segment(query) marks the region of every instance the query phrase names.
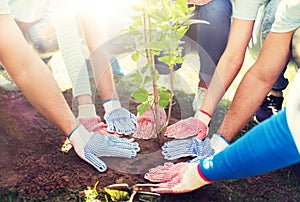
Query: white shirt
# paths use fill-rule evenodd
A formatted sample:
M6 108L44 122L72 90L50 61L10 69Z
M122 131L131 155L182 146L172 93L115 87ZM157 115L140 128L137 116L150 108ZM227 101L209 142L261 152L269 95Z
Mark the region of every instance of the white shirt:
M293 30L300 26L300 0L281 0L281 1L278 5L277 10L275 16L275 22L274 22L270 31L273 32L288 32ZM247 20L255 20L256 17L260 6L268 2L270 0L232 0L233 4L233 17L238 19Z
M291 85L286 99L287 99L286 109L287 119L288 125L297 146L299 154L300 154L300 71L298 71L295 77L290 85Z
M7 0L0 0L0 14L9 14L10 12L10 11Z

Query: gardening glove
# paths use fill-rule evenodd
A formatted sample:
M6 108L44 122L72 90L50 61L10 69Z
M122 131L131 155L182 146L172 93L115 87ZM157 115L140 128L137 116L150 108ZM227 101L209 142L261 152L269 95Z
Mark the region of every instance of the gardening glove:
M228 146L229 146L230 143L223 137L217 134L213 134L213 135L210 140L211 147L213 148L214 152L213 156L214 155L215 155L222 151ZM200 156L198 156L194 158L193 159L188 161L188 162L193 163L199 163L200 159L204 159Z
M208 130L208 125L211 119L211 115L210 115L202 110L198 110L200 111L197 111L194 117L191 117L180 121L168 127L164 135L171 138L182 139L193 136L197 136L198 139L201 140L205 138L207 134Z
M155 138L157 137L156 130L156 125L155 112L154 107L151 107L144 113L140 116L138 114L137 119L137 130L133 137L137 138L146 139ZM165 123L167 118L165 110L163 108L159 107L160 124L159 128L161 128Z
M176 140L164 143L162 147L162 155L163 153L165 159L170 160L172 160L184 157L190 156L202 158L205 158L214 154L214 150L211 146L209 137L203 140L204 141L197 139L195 136L194 138L183 140Z
M201 171L198 163L189 163L184 162L180 163L174 165L172 169L168 171L165 170L164 173L165 179L160 179L160 183L156 186L151 189L151 191L159 193L183 193L190 192L212 182L204 177ZM152 174L154 173L152 170ZM169 173L168 175L165 173Z
M211 1L213 0L187 0L188 4L203 5L204 5L210 2Z
M107 126L107 130L111 133L115 131L119 134L129 135L130 134L135 132L136 130L136 116L123 107L122 109L120 102L117 100L108 100L104 102L103 106L105 110L104 120L105 119Z
M144 176L144 178L152 182L164 182L169 181L177 175L178 174L177 172L181 169L179 169L184 162L179 163L175 164L170 162L166 162L163 166L158 166L154 168L149 169L148 174L147 172Z
M130 158L136 158L137 153L140 149L138 144L133 139L119 138L114 137L105 135L101 135L94 133L92 133L86 130L83 125L79 125L72 131L68 137L74 148L77 154L84 160L96 168L99 172L104 172L107 168L106 164L100 159L98 157L104 156L108 156Z
M83 105L79 105L78 108L78 118L77 116L76 122L77 124L81 124L90 132L99 133L97 134L105 135L109 135L113 136L118 137L118 134L114 132L115 133L109 133L107 130L107 125L101 121L101 119L98 115L97 117L95 106L94 104L85 104Z

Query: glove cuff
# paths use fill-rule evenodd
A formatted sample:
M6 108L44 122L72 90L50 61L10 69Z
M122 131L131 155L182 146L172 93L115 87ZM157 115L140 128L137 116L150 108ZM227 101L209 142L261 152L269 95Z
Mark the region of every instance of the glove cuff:
M208 184L214 182L213 180L210 180L205 177L201 170L200 164L198 164L197 167L198 174L199 174L203 181L207 183Z
M213 135L210 142L212 147L215 151L214 155L215 155L220 152L224 150L227 146L229 146L230 143L223 137L217 134L213 134Z
M119 100L113 99L109 100L107 100L103 101L103 106L105 110L106 113L108 113L112 111L117 108L121 108L121 102L120 104Z
M69 135L68 138L74 147L79 148L84 148L85 146L88 142L92 136L93 135L89 132L87 130L83 125L77 125Z
M78 119L86 118L90 118L97 117L95 106L94 104L85 104L83 105L79 105L78 108Z
M211 115L203 110L199 110L195 113L194 117L199 119L200 120L205 124L208 126L209 123L211 119Z

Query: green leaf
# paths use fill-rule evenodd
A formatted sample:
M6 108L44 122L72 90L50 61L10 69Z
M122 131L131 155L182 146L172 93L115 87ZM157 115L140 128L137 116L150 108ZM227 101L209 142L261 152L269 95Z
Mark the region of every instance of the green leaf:
M131 95L136 101L140 102L144 102L148 100L148 94L149 94L147 90L144 88L140 88L138 89L131 94Z
M143 103L137 106L137 110L140 116L143 114L149 109L150 105L148 102L147 103Z
M197 24L211 24L209 22L204 20L190 19L191 20L187 20L182 23L182 25L186 25Z
M158 60L159 61L164 63L170 66L171 65L174 58L173 56L167 55L165 56L159 57Z
M166 87L160 87L159 89L158 87L159 101L159 105L160 107L164 107L168 106L170 99L170 93Z
M148 83L152 82L153 79L151 78L152 77L147 75L145 78L143 83L144 85Z
M139 85L142 84L142 76L139 71L135 71L134 73L127 75L126 76L124 80L130 82L134 85L135 83L135 85Z
M134 52L131 56L131 59L135 62L137 62L139 59L139 53L138 52Z
M149 66L147 65L145 65L145 66L141 68L141 73L143 74L148 70Z

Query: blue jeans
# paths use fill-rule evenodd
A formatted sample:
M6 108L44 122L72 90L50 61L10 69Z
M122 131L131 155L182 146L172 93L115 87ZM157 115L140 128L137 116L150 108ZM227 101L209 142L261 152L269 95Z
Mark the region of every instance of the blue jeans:
M211 24L197 24L191 25L183 40L186 41L184 49L184 54L190 49L194 49L190 47L185 47L191 45L191 41L197 43L196 51L198 51L201 66L199 76L200 80L209 83L214 73L217 64L226 47L231 24L232 6L230 0L214 0L209 3L205 5L201 6L196 6L193 18L201 20L206 20ZM162 64L156 60L156 68L161 74L165 74L170 73L166 65ZM182 66L177 64L174 68L176 70Z

